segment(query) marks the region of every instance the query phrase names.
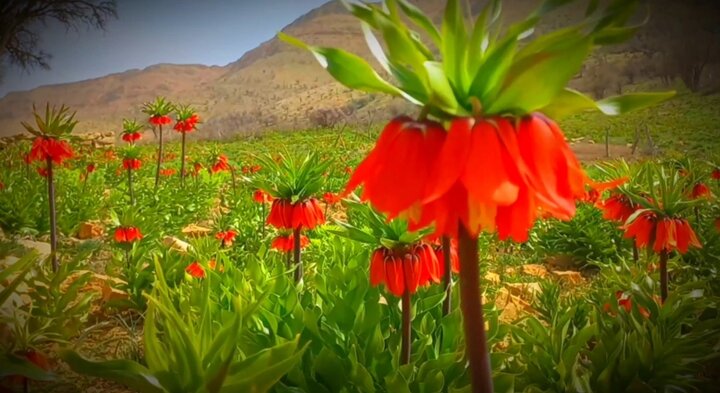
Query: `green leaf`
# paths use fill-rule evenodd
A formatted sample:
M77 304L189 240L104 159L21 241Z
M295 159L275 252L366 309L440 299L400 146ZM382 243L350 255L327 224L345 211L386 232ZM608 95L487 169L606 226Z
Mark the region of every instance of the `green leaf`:
M468 114L458 103L448 79L445 74L442 64L432 61L428 61L423 63L429 79L431 91L430 103L440 109L449 114L459 116L463 116Z
M52 381L56 379L56 376L52 373L44 370L28 360L8 353L3 353L0 357L0 379L13 375L17 375L38 381Z
M465 58L468 38L462 9L458 0L448 0L446 6L443 21L441 28L442 45L440 49L442 56L442 66L445 74L452 85L460 90L465 86L469 78L466 73L465 62Z
M543 113L549 117L557 120L562 118L579 112L591 110L596 110L597 106L594 100L587 96L573 89L566 88L557 95L551 103L540 110Z
M385 93L397 96L405 96L400 90L380 77L374 69L363 59L358 56L342 50L334 48L327 48L310 46L295 38L281 32L277 35L282 41L303 49L309 50L316 58L321 65L339 82L347 87L373 93Z
M143 393L163 393L165 392L160 385L156 377L146 368L138 363L127 360L118 360L99 362L92 362L86 360L73 351L69 350L60 351L60 357L76 372L92 376L108 379L124 385Z
M618 115L626 113L653 105L669 99L675 95L675 91L670 91L668 92L642 93L631 93L599 100L597 104L598 109L607 115Z
M440 48L442 44L441 41L440 33L430 18L426 15L418 8L407 0L397 0L397 2L404 14L418 26L426 32L437 48Z

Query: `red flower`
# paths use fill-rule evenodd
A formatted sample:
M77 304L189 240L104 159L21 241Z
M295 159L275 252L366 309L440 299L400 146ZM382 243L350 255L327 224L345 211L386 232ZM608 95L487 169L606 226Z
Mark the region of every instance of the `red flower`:
M611 196L607 199L598 203L596 206L602 210L603 214L603 218L613 221L623 223L638 209L638 205L634 204L626 195L617 193Z
M260 171L262 167L259 165L254 165L250 166L243 166L242 169L242 173L245 174L252 174L256 173Z
M267 223L279 229L293 229L297 228L312 229L326 221L323 212L315 198L310 199L293 203L286 199L274 199L267 221Z
M137 227L129 226L131 227L117 227L114 234L114 238L117 243L132 243L140 240L144 237Z
M271 248L284 253L292 252L294 249L294 234L291 233L289 234L277 236L271 243ZM301 235L300 240L300 248L302 249L306 248L310 244L309 239L305 235Z
M113 150L109 149L103 153L106 160L110 161L115 159L116 157L115 153Z
M400 297L407 291L411 294L415 293L418 287L427 285L431 282L439 283L442 276L442 272L434 251L428 244L420 244L403 251L395 251L382 247L375 250L371 258L370 271L370 279L371 285L376 286L382 283L394 295Z
M38 167L36 170L39 175L46 178L48 177L49 173L46 167Z
M192 116L185 120L181 120L177 121L174 127L173 127L175 131L183 133L190 132L194 131L199 120L199 116L197 114L193 114Z
M595 183L597 182L590 181L588 185L589 186L586 190L585 194L582 199L585 203L586 202L593 204L597 203L602 193L607 190L615 188L623 184L628 181L628 177L624 177L616 179L605 182Z
M157 115L149 117L149 121L152 125L157 126L167 125L171 123L172 121L170 117L166 115Z
M230 230L226 231L221 231L215 234L216 239L221 240L221 245L224 247L228 247L232 246L234 240L237 234L237 232L233 230Z
M96 169L96 165L93 163L91 163L86 166L86 171L89 175L89 173L93 173Z
M125 159L123 159L123 169L128 170L136 170L140 169L142 163L139 159L129 158Z
M642 212L634 220L623 227L625 231L624 238L635 238L635 243L638 248L648 247L654 236L655 232L657 218L655 214L649 211Z
M618 305L623 308L624 308L626 312L630 312L632 309L632 302L629 297L625 297L627 298L620 299L618 302Z
M711 173L711 178L715 180L720 180L720 168L715 168Z
M141 139L141 134L138 132L134 132L130 133L123 133L122 138L122 140L129 143L133 143L138 140Z
M201 279L205 278L205 269L196 261L186 267L185 271L193 277L196 278Z
M670 252L676 250L682 254L686 253L690 246L698 248L702 247L695 233L687 220L678 218L672 218L666 217L658 219L654 213L646 211L638 216L630 223L625 226L625 238L635 238L636 247L649 247L652 241L653 249L656 253L665 252Z
M211 167L211 171L212 173L216 173L221 171L225 171L230 169L230 166L228 162L228 158L224 155L221 154L218 158L215 164Z
M714 224L715 227L718 232L720 232L720 217L719 217L715 219Z
M224 266L222 265L218 265L216 261L214 260L210 260L208 263L208 267L212 270L216 270L220 272L224 272Z
M333 205L339 202L342 198L341 194L336 194L331 192L328 192L324 193L323 198L324 202L328 205Z
M253 200L257 203L262 203L269 202L273 201L273 197L269 194L263 190L257 189L259 190L254 191L253 194Z
M162 169L161 168L160 173L162 176L169 177L174 175L178 172L174 169L172 168L168 168L166 169Z
M194 176L197 176L203 168L203 166L201 163L197 162L196 161L193 165L194 172L193 173Z
M696 184L695 184L692 190L691 196L694 200L695 199L706 197L709 197L711 194L709 187L705 184L701 182Z
M457 242L454 238L451 241L450 253L451 269L452 273L458 274L460 270L459 262L459 258L457 248ZM444 251L442 245L436 244L433 247L436 256L441 270L441 272L445 272L445 264Z
M681 219L675 218L677 219L667 219L675 222L675 226L676 242L676 248L681 254L685 254L690 246L697 248L703 248L697 237L694 231L687 220Z
M0 180L0 191L5 189L5 187L4 182L3 184Z
M59 166L65 160L73 157L73 152L71 146L65 141L49 137L36 137L28 157L29 163L36 161L46 162L49 159Z
M650 318L650 312L645 308L641 306L639 306L638 309L639 313L645 318L647 319Z

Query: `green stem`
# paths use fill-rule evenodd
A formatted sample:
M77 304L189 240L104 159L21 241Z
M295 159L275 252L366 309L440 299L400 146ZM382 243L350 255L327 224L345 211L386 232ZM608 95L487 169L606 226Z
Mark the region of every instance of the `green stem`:
M155 189L156 191L159 184L160 176L160 170L162 161L163 153L163 136L162 125L159 125L159 142L157 162L155 178Z
M442 312L443 316L447 315L451 312L452 296L452 278L451 255L451 239L447 236L442 236L442 246L444 262L444 286L446 295L443 303Z
M182 131L181 155L181 159L180 178L181 185L184 186L185 184L185 163L186 141L186 133Z
M636 264L638 262L639 258L639 251L637 246L635 242L632 243L633 260Z
M266 222L265 215L265 204L264 199L262 203L261 201L261 235L264 239L265 235L265 231L266 229L265 224L266 226L265 220Z
M298 283L302 280L303 276L303 267L301 259L301 227L295 228L293 233L294 239L294 245L293 249L294 255L294 264L295 268L294 277L296 283Z
M404 365L409 363L411 354L411 296L410 291L406 288L403 293L401 298L402 310L401 342L400 365ZM405 273L406 269L403 269L404 283L405 281L406 287L409 281ZM403 263L407 263L404 260Z
M48 198L50 218L50 233L52 266L53 272L57 272L59 269L59 264L57 254L57 239L56 216L55 191L54 182L54 177L52 160L49 156L46 160L47 170Z
M488 346L487 345L480 287L478 251L478 239L467 231L463 224L459 223L458 247L460 266L460 297L467 358L469 363L473 393L493 392L493 387Z
M128 168L128 188L130 199L131 205L135 206L135 199L133 187L133 183L132 168Z
M660 252L659 271L660 269L660 280L661 298L663 305L668 297L668 273L667 268L668 256L668 252L664 250Z

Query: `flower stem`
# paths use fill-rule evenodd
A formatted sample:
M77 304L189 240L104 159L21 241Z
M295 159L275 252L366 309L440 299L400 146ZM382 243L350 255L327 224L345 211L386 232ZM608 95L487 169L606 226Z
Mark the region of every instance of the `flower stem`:
M131 265L130 250L126 248L125 253L125 258L128 274L128 276L130 271Z
M156 191L159 184L160 176L160 170L162 161L163 151L163 136L162 125L159 125L159 142L157 162L155 178L155 189Z
M294 239L294 248L293 246L295 272L294 274L295 282L298 283L302 280L303 276L303 267L301 259L301 227L295 228L293 233Z
M659 271L660 269L660 280L661 298L663 305L668 297L668 273L667 269L668 255L667 251L664 250L660 252Z
M403 293L401 300L402 304L402 320L401 343L400 365L404 365L409 363L411 354L411 293L406 289Z
M53 272L57 272L59 269L59 264L57 256L57 239L56 216L55 191L52 159L48 157L46 161L47 169L48 198L50 218L50 232L51 250L52 266Z
M637 263L639 259L639 251L637 246L635 242L633 242L632 245L633 261Z
M131 205L135 206L135 200L133 186L133 182L132 169L128 167L128 188L130 199Z
M264 199L263 202L261 204L261 235L264 239L265 235L265 228L265 204Z
M493 392L489 353L487 345L480 287L477 237L470 234L461 222L459 224L459 233L458 240L460 268L460 296L467 357L471 375L472 393Z
M451 254L451 239L447 236L442 236L442 246L444 262L444 278L445 298L443 304L442 312L443 316L447 315L451 312L452 296L452 277Z
M180 178L181 185L184 186L185 184L185 163L186 141L186 133L182 131L181 155L181 159Z

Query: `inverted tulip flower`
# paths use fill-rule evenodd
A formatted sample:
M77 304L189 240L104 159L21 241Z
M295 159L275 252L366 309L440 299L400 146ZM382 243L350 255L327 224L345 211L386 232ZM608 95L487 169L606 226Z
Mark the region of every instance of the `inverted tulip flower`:
M282 253L288 254L293 252L295 243L294 236L292 232L281 234L274 238L271 244L271 248ZM310 242L306 235L301 235L300 242L300 248L303 249L310 245Z
M467 26L463 8L458 0L448 0L441 28L437 28L418 8L406 1L385 1L382 7L356 2L343 2L352 15L364 21L366 37L378 62L398 83L393 84L385 80L362 58L335 48L315 47L282 33L280 39L311 52L334 78L349 88L402 97L423 108L418 119L401 116L391 121L382 132L375 147L351 176L347 191L363 185L362 198L390 217L405 217L414 229L433 224L436 233L457 237L460 263L461 306L473 392L493 392L488 351L484 330L476 328L484 325L479 285L477 238L480 231L495 232L500 238L524 241L540 210L546 215L568 220L575 213L575 201L584 195L586 177L554 119L579 111L598 110L608 115L616 115L667 99L673 93L640 93L608 98L598 102L565 86L579 71L593 48L626 38L633 29L625 26L637 1L617 1L590 9L586 19L577 25L533 37L528 35L545 14L570 2L549 1L525 19L507 29L497 24L500 1L491 1L481 10L474 26ZM431 49L418 36L428 36L435 46ZM415 23L412 28L405 24L406 19ZM441 123L451 124L446 131ZM385 41L383 46L375 32Z
M268 169L262 173L249 180L257 189L263 190L272 197L272 204L266 223L282 231L292 231L294 242L293 264L295 269L294 277L297 283L302 280L303 268L301 257L301 242L303 230L312 230L326 221L316 197L325 182L322 175L329 166L329 162L321 160L318 155L313 153L301 159L280 155L280 160L275 160L270 155L256 158L263 167Z
M181 184L184 185L185 172L186 146L186 134L195 131L200 120L198 115L193 108L187 105L177 107L176 112L176 123L174 127L174 131L181 133L182 137L181 144L181 159L180 176Z
M409 231L407 221L400 219L390 220L367 204L361 204L354 195L343 202L353 214L369 224L369 230L344 222L336 222L342 229L333 233L373 246L374 250L371 255L369 270L370 285L374 286L383 285L389 293L402 299L402 339L400 364L409 363L411 335L410 325L412 317L411 312L411 297L420 288L435 283L439 283L444 273L436 252L431 245L421 240L431 230L427 229L417 232Z
M73 157L73 150L67 141L62 139L68 136L77 124L77 120L74 119L75 113L70 113L69 108L62 106L58 109L47 104L44 117L41 117L33 105L35 125L22 122L23 127L30 133L35 136L32 147L27 157L28 165L37 160L44 166L40 168L47 179L47 184L50 220L51 253L53 271L57 271L59 267L57 255L57 242L56 209L54 175L55 166L60 166L67 160Z
M202 279L206 277L205 269L203 267L199 262L195 261L187 266L185 270L185 272L189 274L192 277L198 279Z
M141 139L142 135L140 132L144 126L140 124L135 120L123 119L122 140L132 145L137 141Z
M174 105L169 102L163 97L158 97L152 102L144 103L142 111L149 117L148 120L154 132L156 127L158 128L159 141L157 153L157 161L155 179L155 188L157 189L160 179L160 173L163 154L163 126L171 124L172 120L169 115L174 109Z
M133 145L131 145L123 150L122 168L126 171L127 175L128 193L130 200L131 205L135 205L135 198L133 184L133 173L141 168L142 162L139 157L140 157L140 151Z
M226 171L230 170L230 165L229 165L227 156L223 154L218 154L212 161L211 170L211 173L217 173L222 171Z
M230 229L226 231L221 231L217 232L215 236L217 240L221 240L221 246L224 247L231 247L237 235L237 231Z

